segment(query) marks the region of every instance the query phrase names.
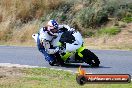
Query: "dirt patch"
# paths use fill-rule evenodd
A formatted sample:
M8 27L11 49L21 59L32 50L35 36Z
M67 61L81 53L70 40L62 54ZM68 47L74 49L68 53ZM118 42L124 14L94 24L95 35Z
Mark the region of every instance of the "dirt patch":
M0 69L0 79L11 77L13 78L16 77L21 77L25 74L23 73L22 72L22 68L12 67L7 67L1 66Z

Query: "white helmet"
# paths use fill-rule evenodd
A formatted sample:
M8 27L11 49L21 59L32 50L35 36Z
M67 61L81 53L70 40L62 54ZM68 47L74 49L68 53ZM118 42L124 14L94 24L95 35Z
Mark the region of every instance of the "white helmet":
M47 25L48 26L48 30L51 35L56 36L58 35L58 31L57 33L58 29L58 23L54 20L50 20Z

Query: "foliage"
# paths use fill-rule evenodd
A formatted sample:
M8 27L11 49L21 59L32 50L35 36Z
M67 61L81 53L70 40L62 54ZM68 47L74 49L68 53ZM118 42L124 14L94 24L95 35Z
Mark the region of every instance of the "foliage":
M101 27L109 22L109 18L115 18L117 23L117 21L121 21L128 22L126 23L132 22L132 1L130 0L80 0L53 0L6 0L0 0L0 29L0 41L8 41L13 40L17 42L19 41L22 42L28 42L26 41L33 39L31 38L30 38L32 34L33 33L39 29L41 23L42 25L51 19L55 19L61 24L67 24L73 27L78 30L85 36L92 36L94 32L92 31L89 32L88 28L89 29L99 29L99 27Z
M128 23L132 22L132 16L128 16L126 17L125 17L121 20Z
M122 31L118 28L116 27L112 27L110 28L105 28L98 30L97 34L100 35L115 35L119 33L120 32Z

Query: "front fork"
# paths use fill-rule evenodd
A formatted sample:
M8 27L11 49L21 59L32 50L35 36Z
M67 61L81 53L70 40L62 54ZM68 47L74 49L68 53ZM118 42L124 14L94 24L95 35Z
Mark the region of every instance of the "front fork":
M83 58L83 56L81 52L86 48L82 45L79 49L76 50L78 51L76 51L79 57L82 58Z

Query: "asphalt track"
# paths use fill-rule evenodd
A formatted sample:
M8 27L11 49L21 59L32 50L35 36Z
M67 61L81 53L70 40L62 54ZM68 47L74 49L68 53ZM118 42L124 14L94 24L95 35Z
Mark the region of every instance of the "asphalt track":
M66 66L65 67L51 66L46 62L43 55L38 51L36 47L26 47L8 46L0 46L0 65L4 63L16 64L25 65L34 66L45 67L57 69L70 70L74 72L76 72L78 71L78 67L81 65L83 69L85 69L87 73L100 74L128 74L132 75L132 51L127 51L109 50L90 50L92 51L98 56L101 62L100 67L96 68L92 68L90 67L86 64L79 64L81 63L75 64L69 64Z

